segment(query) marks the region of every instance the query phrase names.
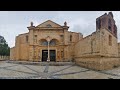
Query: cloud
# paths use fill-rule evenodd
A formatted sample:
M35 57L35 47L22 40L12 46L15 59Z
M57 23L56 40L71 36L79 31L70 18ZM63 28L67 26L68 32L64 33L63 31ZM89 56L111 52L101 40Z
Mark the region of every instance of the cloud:
M28 31L27 27L30 26L30 22L33 21L34 25L36 26L40 24L49 19L52 20L57 23L61 25L64 25L65 20L66 21L68 25L69 27L70 25L69 31L78 32L80 32L84 35L82 36L86 36L90 34L95 31L96 31L96 18L97 18L105 13L107 13L110 11L0 11L0 20L3 22L0 22L0 35L4 36L10 47L13 47L15 42L15 37L20 34L28 32ZM118 28L118 41L120 41L120 12L118 11L113 11L114 18L116 22L116 24Z
M77 19L71 22L70 25L71 26L70 31L79 32L83 34L83 36L86 36L90 34L95 31L95 25L94 20L88 21L88 19L80 18L78 19Z
M26 29L25 25L21 24L22 25L14 24L6 24L4 25L0 25L0 35L4 36L4 37L8 43L9 46L11 47L15 46L15 37L19 35L20 34L28 32L27 27Z

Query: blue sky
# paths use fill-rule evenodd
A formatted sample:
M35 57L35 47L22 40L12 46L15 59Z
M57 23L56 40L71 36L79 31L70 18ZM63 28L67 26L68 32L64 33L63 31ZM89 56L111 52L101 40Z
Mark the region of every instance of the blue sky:
M28 32L28 31L27 27L29 26L31 21L33 21L34 25L36 26L43 22L47 20L51 20L61 25L63 25L66 20L67 23L69 27L70 25L69 31L80 32L84 35L82 36L86 36L90 34L96 30L96 18L104 14L104 13L108 13L110 11L0 11L0 35L4 37L8 43L10 47L13 47L15 44L15 37L20 34ZM120 12L118 11L112 11L114 16L115 21L118 28L118 41L120 41Z

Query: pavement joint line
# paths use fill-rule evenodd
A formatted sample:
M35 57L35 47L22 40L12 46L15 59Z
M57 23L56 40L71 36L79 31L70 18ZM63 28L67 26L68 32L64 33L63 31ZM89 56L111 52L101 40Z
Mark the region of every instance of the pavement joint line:
M91 70L92 71L104 74L113 76L117 76L120 77L120 75L115 74L103 71Z
M48 73L49 65L47 64L45 68L44 73Z
M72 67L73 65L66 67L62 69L54 71L55 72L50 72L51 74L60 72L64 70Z
M0 79L33 79L31 78L35 79L33 78L39 78L39 76L29 76L27 77L0 77Z
M107 72L102 71L98 71L99 73L108 74L106 75L116 76L120 77L120 75L115 74Z
M0 67L0 69L2 69L10 67L19 66L17 65L12 65L10 66Z
M61 79L61 78L57 76L58 77L54 76L50 76L49 78L54 79Z
M38 75L39 72L33 69L32 69L29 67L25 65L21 65L37 73Z
M86 70L82 71L76 72L71 72L59 74L55 74L52 76L56 76L65 75L73 74L80 73L89 71L91 70Z
M30 74L38 75L39 74L33 73L22 71L15 70L11 69L7 69L6 67L6 70L11 70L12 71L19 72L23 73Z

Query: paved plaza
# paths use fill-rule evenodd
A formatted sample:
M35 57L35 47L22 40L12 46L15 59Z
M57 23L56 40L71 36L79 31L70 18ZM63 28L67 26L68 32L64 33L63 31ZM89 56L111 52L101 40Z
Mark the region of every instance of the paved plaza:
M81 67L74 64L75 63L71 64L64 64L54 65L46 63L38 64L33 64L35 63L31 64L32 63L28 64L29 63L25 64L16 63L5 61L0 61L0 79L120 79L120 67L110 70L102 71L96 71L84 68ZM37 62L40 63L42 62Z

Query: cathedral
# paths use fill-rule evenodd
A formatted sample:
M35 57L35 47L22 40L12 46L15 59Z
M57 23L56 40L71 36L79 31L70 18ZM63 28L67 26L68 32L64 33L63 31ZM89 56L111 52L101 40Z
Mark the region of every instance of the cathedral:
M34 26L34 25L32 21L29 27L27 27L29 31L28 33L20 34L20 35L16 37L16 40L15 47L11 48L11 60L18 60L35 61L67 61L71 61L73 58L73 47L75 43L76 43L83 38L82 34L80 33L72 32L68 31L69 27L68 25L67 27L67 22L64 22L63 26L60 25L50 20L48 20L37 26Z
M29 27L27 27L29 32L27 33L21 34L16 37L15 46L16 47L11 48L10 53L10 60L24 61L43 62L61 62L72 61L79 65L84 67L93 69L97 70L101 70L110 69L115 67L120 66L120 58L119 60L120 54L120 43L118 43L117 34L117 27L115 23L114 17L112 12L107 13L109 14L106 13L96 19L96 31L89 35L83 38L83 36L82 34L77 32L73 32L69 31L69 27L67 24L67 22L64 22L63 25L60 25L50 20L48 20L36 26L35 27L33 22L31 22Z

